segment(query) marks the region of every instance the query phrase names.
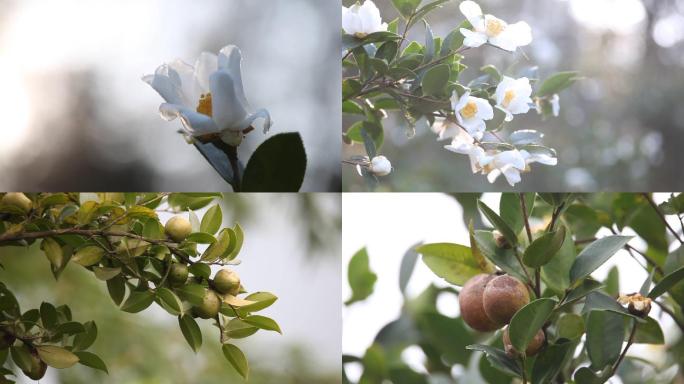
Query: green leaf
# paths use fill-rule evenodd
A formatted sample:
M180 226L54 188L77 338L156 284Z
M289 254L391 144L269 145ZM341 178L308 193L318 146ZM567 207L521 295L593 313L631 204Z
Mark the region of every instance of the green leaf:
M231 242L231 232L230 228L225 228L218 234L217 241L212 244L205 250L200 259L201 261L208 262L214 262L220 258L229 251L229 249Z
M273 319L263 316L253 315L242 319L245 322L261 329L273 331L283 334L279 326Z
M440 56L444 57L459 49L463 44L464 37L460 30L461 28L470 29L472 27L469 22L465 20L456 28L451 31L445 38L441 48Z
M435 243L431 244L425 244L416 248L416 252L422 255L423 262L438 276L453 284L460 286L464 285L470 278L478 274L492 271L486 271L482 269L480 264L473 256L470 248L462 245L449 243Z
M345 134L348 139L352 141L360 143L364 143L364 139L362 134L362 130L365 130L372 140L374 144L376 149L380 148L383 144L384 140L384 132L382 126L376 123L371 122L367 121L358 121L351 126L346 132Z
M580 315L572 313L565 313L560 316L556 323L557 332L558 338L564 338L572 340L580 338L584 333L585 329L585 325L584 318Z
M118 276L121 272L121 267L115 267L112 268L108 267L93 267L93 271L96 277L100 280L104 281L108 281Z
M550 316L557 302L553 299L547 298L542 298L532 301L517 311L511 320L509 327L509 335L512 346L518 351L525 351L528 345Z
M402 16L406 19L413 15L416 10L420 4L422 0L392 0L393 5Z
M400 40L401 36L395 33L391 31L385 31L375 32L368 35L363 38L358 38L354 36L350 35L342 35L342 42L343 50L352 50L358 47L369 44Z
M15 364L20 368L27 371L31 370L32 362L32 357L30 352L28 348L24 343L19 346L10 346L10 354Z
M208 264L198 263L194 263L196 264L192 264L189 268L189 271L192 275L206 279L210 279L209 278L211 274L211 269Z
M502 193L500 198L499 209L501 218L507 223L514 233L518 234L524 227L524 222L519 194L517 193ZM524 196L525 204L527 211L526 213L529 218L534 205L535 197L535 193L525 193Z
M63 348L51 345L36 346L37 352L41 360L51 367L59 369L69 368L79 362L79 357L73 353Z
M587 367L582 367L575 372L574 379L575 383L582 384L603 384L606 380L602 377L598 375L589 368ZM605 369L610 370L610 365Z
M214 234L218 231L222 223L223 218L222 213L221 207L217 204L210 208L204 215L202 219L200 227L200 231L205 233Z
M231 261L230 260L235 259L241 250L244 240L244 234L243 230L239 224L240 223L236 223L232 230L234 237L231 237L231 243L229 247L228 254L221 258Z
M617 297L620 291L619 280L619 270L617 266L613 266L610 270L604 282L605 290L609 295Z
M664 293L684 279L684 266L671 273L662 278L650 292L649 291L648 298L655 299Z
M70 260L86 267L98 264L104 255L106 251L98 246L87 246L78 250Z
M497 247L491 231L481 230L475 230L473 236L479 250L486 258L506 272L522 280L526 280L526 277L517 260L512 249L501 248Z
M436 9L441 7L442 5L451 0L436 0L432 2L425 5L417 10L411 20L409 27L419 20L420 20L424 17L430 12ZM417 3L420 4L420 1Z
M44 328L49 329L54 328L57 324L58 320L58 316L57 312L55 308L51 303L43 302L40 307L40 311L41 321Z
M272 305L277 299L277 297L271 293L267 292L255 292L245 297L244 299L250 301L254 301L254 304L249 304L239 308L239 313L247 313L256 312L264 309Z
M491 224L501 233L511 246L515 246L517 243L517 236L506 222L497 214L483 202L480 199L478 202L478 207Z
M637 323L637 328L633 342L639 344L639 343L646 344L656 344L660 345L664 344L664 335L662 330L658 322L654 319L650 317L647 317L645 323Z
M154 294L150 291L147 290L143 291L132 291L128 298L122 305L121 310L127 312L132 313L136 313L141 311L145 309L151 305L154 300Z
M226 325L224 329L226 336L230 338L237 339L248 337L256 333L259 329L258 327L251 325L238 318L232 318Z
M177 289L176 288L176 293L184 300L189 302L194 305L201 305L205 294L206 289L204 286L197 284L187 284Z
M360 301L365 299L372 294L375 283L377 280L377 276L374 272L370 270L369 259L366 248L361 248L351 259L348 266L348 280L350 287L352 290L352 295L345 303L345 305L349 305L357 301Z
M73 353L78 357L80 364L87 366L91 368L100 370L108 374L108 370L105 363L100 357L93 353L84 351L82 351Z
M187 342L194 352L197 352L201 346L202 342L202 335L198 325L191 315L187 314L178 317L179 325L182 333Z
M41 247L50 262L54 267L54 268L59 269L63 265L64 257L62 249L58 242L52 238L46 238L41 242Z
M521 374L521 369L517 361L508 356L503 350L488 345L476 344L465 347L470 350L476 350L484 352L486 354L489 361L494 367L510 375L519 377Z
M248 362L243 352L236 346L232 344L225 344L221 347L226 358L241 376L246 380L249 374L249 369Z
M111 279L107 280L107 287L109 295L117 306L121 304L125 295L125 282L124 277L118 276Z
M589 314L587 321L586 343L586 347L588 355L593 367L599 368L608 365L612 365L617 359L621 351L624 335L624 324L625 320L622 315L610 311L600 310L592 310Z
M168 198L168 204L180 211L193 210L200 209L210 204L217 198L221 198L223 196L219 193L171 193Z
M446 87L448 83L450 72L450 67L446 64L439 64L429 69L422 78L421 84L424 95L435 96L439 96L444 95Z
M546 233L532 242L525 251L523 256L523 260L526 265L533 268L537 268L547 264L558 252L561 248L565 239L565 227L561 225L558 230Z
M407 286L416 264L418 258L418 254L414 249L420 245L420 242L410 247L405 253L402 259L400 268L399 279L399 285L400 291L404 294Z
M551 344L542 350L536 358L532 370L532 384L541 384L552 383L554 379L562 367L562 364L572 349L573 343L564 339L556 344Z
M573 283L587 276L604 263L618 251L626 245L632 237L628 236L613 235L604 237L593 242L583 249L577 257L572 266L570 272L570 279Z
M178 315L183 312L183 308L182 303L179 297L172 291L165 287L157 288L156 295L158 300L160 301L160 305L168 312L173 315Z
M85 322L83 325L85 332L75 335L73 345L75 351L80 350L84 350L90 347L95 341L97 337L98 332L96 324L92 321Z
M196 232L191 234L187 237L185 241L188 242L192 242L200 244L212 244L216 242L217 240L213 235L209 233L200 232Z
M546 79L542 84L536 94L537 97L543 97L552 95L559 92L573 84L578 78L578 72L561 72L553 75Z
M247 192L298 192L303 182L307 164L307 159L305 149L299 133L283 133L270 137L259 146L252 155L245 169L242 184L242 191Z

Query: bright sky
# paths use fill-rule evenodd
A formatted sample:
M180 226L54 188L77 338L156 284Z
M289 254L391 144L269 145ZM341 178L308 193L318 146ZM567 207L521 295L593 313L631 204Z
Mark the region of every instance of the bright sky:
M373 340L379 329L399 315L402 299L398 286L398 278L401 259L406 249L419 242L451 242L469 245L468 232L462 221L462 209L455 199L443 194L401 193L369 194L356 193L343 195L343 299L349 298L351 293L346 279L348 262L352 255L362 247L367 246L371 268L379 276L374 292L367 300L343 308L343 353L361 356ZM646 277L645 273L624 250L591 275L599 279L604 278L612 265L620 265L620 290L627 292L638 291ZM442 285L447 284L435 275L419 260L407 290L408 296L414 296L421 292L431 283ZM657 361L663 357L662 348L635 345L629 352ZM453 316L459 314L457 301L446 299L438 303L438 309L446 315ZM664 317L661 322L667 340L677 336L673 322L669 317ZM405 361L415 367L422 359L422 353L414 349L404 354ZM493 209L498 210L498 194L485 194L484 201ZM351 378L356 378L360 373L358 367L350 366L348 372ZM655 200L659 202L667 199L667 194L658 194ZM639 247L644 244L632 240L631 245ZM651 316L657 315L658 311L654 309Z

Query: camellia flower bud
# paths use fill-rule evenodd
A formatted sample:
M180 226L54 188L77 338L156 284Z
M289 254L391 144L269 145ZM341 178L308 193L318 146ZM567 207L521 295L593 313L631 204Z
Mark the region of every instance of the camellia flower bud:
M627 308L630 313L636 316L642 317L646 317L649 313L651 309L651 305L652 301L650 298L642 296L639 292L627 295L620 295L618 298L618 302L623 305L627 305Z
M180 242L184 240L192 231L192 226L190 222L186 219L180 216L175 216L166 223L165 228L167 235L176 242Z
M18 192L9 192L4 195L0 201L0 204L12 206L18 208L27 214L31 210L32 206L32 202L24 193Z
M391 163L385 156L379 155L373 158L370 163L369 168L370 172L371 172L377 176L385 176L391 173L392 169Z

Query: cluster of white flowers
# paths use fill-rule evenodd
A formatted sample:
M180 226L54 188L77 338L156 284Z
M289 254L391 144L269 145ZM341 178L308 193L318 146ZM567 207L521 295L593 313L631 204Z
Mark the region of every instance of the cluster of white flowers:
M529 165L536 162L547 165L557 165L557 159L547 154L533 154L525 150L511 149L506 150L492 149L485 149L482 143L500 142L499 136L486 131L486 121L494 118L494 109L488 100L471 96L468 90L459 97L455 91L452 95L451 102L455 118L438 118L431 128L438 136L438 140L452 139L451 144L444 146L447 150L469 156L472 172L486 174L488 179L492 184L502 174L511 186L521 181L521 173L529 171ZM464 45L471 47L478 47L486 43L493 45L508 51L514 51L519 47L529 44L532 40L530 28L525 22L510 24L489 14L484 15L478 4L472 1L463 1L460 6L461 11L473 27L473 30L464 29L460 30L464 37ZM495 91L496 106L506 113L505 121L510 122L516 114L525 114L535 105L531 97L532 89L528 78L524 77L516 79L504 76ZM559 107L557 97L551 100L555 115Z

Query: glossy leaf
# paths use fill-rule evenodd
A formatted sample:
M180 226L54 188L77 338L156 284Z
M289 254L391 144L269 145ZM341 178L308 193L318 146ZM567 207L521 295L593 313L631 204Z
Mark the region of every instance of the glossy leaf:
M481 351L485 353L490 363L496 368L507 374L514 376L521 376L521 369L517 361L508 356L503 350L488 345L476 344L474 345L470 345L466 347L468 349Z
M79 362L79 357L70 351L61 347L50 345L41 345L36 347L36 350L41 360L51 367L61 369L70 367Z
M565 360L573 345L574 344L567 340L562 340L557 343L546 346L539 354L536 358L532 370L532 378L531 380L533 384L540 384L553 383L556 376L561 369L563 361Z
M283 133L271 137L261 144L252 155L245 169L242 184L242 191L247 192L298 192L303 182L307 164L307 159L305 149L299 133Z
M650 292L649 291L648 297L654 299L658 297L666 292L672 287L684 280L684 266L671 273L662 278Z
M533 301L521 308L512 318L508 329L511 343L516 350L520 351L524 351L537 333L548 319L556 305L556 300L548 298L542 298Z
M78 358L80 364L87 366L91 368L100 370L108 374L108 370L105 363L100 357L93 353L84 351L74 352L74 353Z
M363 300L372 294L375 283L377 280L377 275L371 271L369 264L369 258L366 249L364 248L356 253L350 260L348 268L348 280L350 287L352 290L352 295L345 303L345 305L349 305L357 301Z
M187 314L178 317L179 325L182 333L187 342L193 350L194 352L198 351L202 344L202 335L198 325L191 315Z
M261 329L278 332L278 333L283 334L279 326L273 319L264 316L254 315L241 319L245 322Z
M562 246L565 239L565 227L561 225L556 231L546 233L532 242L525 251L523 256L523 260L526 265L533 268L537 268L547 264L555 256Z
M224 344L222 347L223 352L225 357L242 377L245 379L247 379L249 375L249 369L248 362L245 356L241 350L236 346L232 344Z
M407 286L416 264L418 258L418 254L414 249L420 245L420 242L410 247L405 253L402 259L400 267L399 280L399 285L400 291L404 294Z
M557 333L559 338L564 338L572 340L580 338L584 334L585 330L585 325L584 318L578 314L570 313L565 313L559 317L556 323Z
M503 219L484 203L480 200L478 200L478 207L491 224L501 233L511 246L515 246L517 243L517 235Z
M578 72L560 72L551 76L544 81L535 95L539 97L549 96L559 92L573 84L578 78Z
M168 312L173 315L180 315L183 311L183 307L180 298L172 291L164 287L159 287L156 292L157 299L159 300L161 306Z
M600 310L592 310L587 317L586 347L588 355L593 367L603 367L614 363L617 359L621 351L624 335L624 328L625 318L618 314L610 311Z
M121 310L127 312L132 313L136 313L141 311L145 309L151 305L154 300L154 294L150 291L132 291L128 298L126 300L121 307Z
M100 247L96 246L87 246L80 249L74 254L70 260L79 264L86 267L94 265L100 262L105 253L104 249Z
M577 257L572 266L570 272L570 280L574 282L587 276L603 264L618 251L626 245L632 237L626 236L615 235L601 238L593 242L583 249Z
M203 232L211 234L215 234L219 229L222 223L223 218L222 213L221 206L217 204L213 206L206 212L202 218L200 226L200 232Z
M417 247L415 251L422 255L423 262L438 276L453 284L460 286L464 285L470 278L478 274L485 272L477 261L473 256L470 248L459 244L445 243L435 243L431 244L425 244Z

